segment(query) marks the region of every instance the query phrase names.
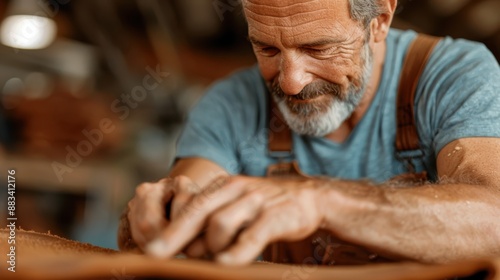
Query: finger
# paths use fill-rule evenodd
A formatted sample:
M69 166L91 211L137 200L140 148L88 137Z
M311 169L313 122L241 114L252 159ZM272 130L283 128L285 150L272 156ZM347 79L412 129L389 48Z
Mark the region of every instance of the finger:
M163 180L157 183L145 183L140 185L136 190L136 195L129 203L129 209L128 217L132 236L136 243L142 248L147 242L151 240L166 226L167 222L164 215L165 211L164 207L164 203L170 199L172 195L170 188L166 185L167 181Z
M175 195L172 202L171 209L171 214L170 219L173 220L178 217L183 206L188 204L194 196L194 195L199 193L202 189L192 181L192 180L185 176L178 176L174 181L174 191Z
M201 238L197 238L189 245L185 251L186 255L192 258L200 258L206 255L207 255L208 251L205 244L204 240Z
M201 193L194 197L187 205L182 208L181 212L176 220L171 222L160 234L154 241L147 245L146 252L154 256L164 258L170 257L183 248L201 232L205 223L207 218L217 209L225 205L241 196L243 192L242 183L235 182L226 185L224 180L220 180L213 183Z
M208 249L213 253L217 253L226 248L229 244L233 242L235 237L240 230L257 217L264 202L274 197L281 192L281 189L273 188L269 188L261 187L253 190L243 196L236 202L230 204L218 211L210 218L206 235L206 241Z
M243 265L252 262L265 248L269 244L280 239L286 239L287 234L296 231L296 223L288 217L288 213L283 213L283 211L269 211L262 215L249 227L242 232L238 238L236 243L224 252L217 255L216 257L216 261L229 265ZM272 208L276 210L281 208Z

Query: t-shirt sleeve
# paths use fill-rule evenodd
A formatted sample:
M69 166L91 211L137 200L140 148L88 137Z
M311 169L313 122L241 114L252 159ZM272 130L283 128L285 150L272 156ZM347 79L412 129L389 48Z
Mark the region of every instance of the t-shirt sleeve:
M417 120L420 129L428 139L433 139L431 144L436 155L447 144L457 139L471 137L500 137L500 68L495 58L484 45L464 40L453 40L446 37L436 48L422 76L424 82L419 83L416 100Z
M176 159L191 157L199 157L207 159L217 164L231 174L240 174L242 170L240 155L241 145L253 135L262 121L263 111L265 109L264 96L265 85L263 83L257 67L253 67L237 72L226 79L217 83L209 89L191 111L182 133L177 143Z
M230 117L232 112L230 105L225 97L233 88L230 81L223 81L216 84L209 89L191 111L188 116L188 119L183 131L177 143L176 159L191 157L199 157L207 159L217 164L232 174L237 174L240 168L238 163L235 142L235 136L234 123Z

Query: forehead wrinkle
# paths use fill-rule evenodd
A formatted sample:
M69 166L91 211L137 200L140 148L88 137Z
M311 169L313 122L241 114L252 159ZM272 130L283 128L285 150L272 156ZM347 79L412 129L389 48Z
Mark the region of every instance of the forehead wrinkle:
M260 7L264 9L264 11L271 11L275 10L282 11L284 7L291 8L293 8L301 10L307 10L311 4L311 3L315 2L319 2L319 0L312 0L299 3L294 3L290 5L285 3L287 2L286 1L282 1L284 5L278 5L260 4L256 2L259 0L244 0L244 7L246 8L255 6L256 7ZM273 3L279 4L280 2L277 1Z
M268 45L273 46L293 47L305 45L323 40L332 41L332 44L347 45L352 44L358 37L358 33L350 17L348 6L348 1L334 0L314 0L306 2L287 4L293 1L278 0L264 2L263 0L247 0L244 7L249 27L249 33L255 39ZM278 7L286 7L281 9Z
M320 10L314 11L310 11L298 13L294 13L293 15L268 15L258 14L252 11L247 11L247 19L251 19L256 21L262 24L269 25L284 27L292 27L297 28L297 26L291 26L295 23L300 26L301 25L313 23L323 20L331 20L331 13L329 13L327 8L323 8ZM300 21L307 21L301 24Z
M294 32L294 36L298 36L306 34L311 34L315 35L319 37L330 38L337 40L339 44L340 42L350 43L356 41L357 37L355 36L356 30L351 31L347 30L343 24L327 26L323 26L319 28L318 27L312 28L307 28L307 25L314 24L314 22L308 22L308 23L301 25L300 28L293 28ZM314 39L310 40L314 42ZM334 34L336 36L331 36ZM332 32L335 30L336 32Z
M315 0L298 3L293 3L294 1L280 1L276 0L272 1L267 0L264 4L255 4L255 0L248 0L250 4L244 5L245 15L248 19L253 19L270 26L279 26L281 27L298 26L308 21L313 21L318 19L318 17L330 19L331 20L333 15L335 15L338 6L331 2L336 2L341 0ZM274 5L268 5L269 1ZM282 6L278 4L285 2Z
M255 30L254 36L259 35L258 32L266 30L271 34L273 41L277 39L277 35L288 41L282 43L291 44L296 43L296 37L306 35L306 33L319 37L331 37L332 33L340 39L347 40L346 33L357 33L352 30L351 20L348 8L348 2L339 0L324 0L310 1L303 3L295 3L283 9L279 9L276 7L282 7L281 3L290 1L269 1L275 5L262 4L257 0L247 0L245 7L245 13L249 26L249 30ZM293 9L288 7L300 7L300 9ZM310 41L315 41L312 37Z
M286 42L280 41L285 45L299 45L304 46L313 44L319 41L331 41L332 44L345 44L347 45L352 44L359 38L355 35L355 31L346 32L344 25L328 27L314 28L307 28L308 25L313 24L313 21L300 26L300 28L290 27L283 27L275 33L266 32L266 28L261 28L257 25L252 26L249 34L256 40L267 44L264 45L274 45L269 42L275 41L278 33L281 39L284 39L280 35L284 35ZM261 33L268 36L271 40L270 41L259 38L261 34L257 33ZM298 37L303 35L306 35L304 39ZM307 36L308 35L315 35L312 38Z
M307 34L314 34L318 37L316 38L310 38L306 40L303 41L305 42L298 43L298 45L305 46L323 45L330 44L340 44L344 43L349 44L348 39L343 36L333 37L335 36L326 36L323 34L317 34L313 32L309 31L305 31L300 33L295 33L294 36L296 37ZM300 39L296 39L296 41L301 41Z
M291 17L300 14L313 14L317 15L322 10L327 11L327 15L329 18L336 17L344 17L350 18L351 16L349 12L349 4L347 0L314 0L298 3L288 4L286 3L291 1L279 0L260 0L267 3L271 2L275 5L263 4L257 4L255 0L244 0L244 10L247 12L255 13L256 10L259 15L265 16L280 17ZM296 2L301 0L295 0L290 2ZM279 5L279 3L283 3L285 5Z
M268 40L261 38L257 39L256 36L251 35L253 34L249 34L249 39L254 39L254 41L256 41L262 44L263 45L272 46L273 44L272 42L275 38L276 40L276 34L272 34L264 31L257 31L265 35L270 36L268 37L272 39L268 41ZM252 40L251 42L253 43Z

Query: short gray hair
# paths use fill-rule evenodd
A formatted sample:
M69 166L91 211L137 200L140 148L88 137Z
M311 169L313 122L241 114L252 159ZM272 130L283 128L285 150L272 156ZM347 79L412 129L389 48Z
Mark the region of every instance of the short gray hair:
M351 17L353 20L361 22L365 29L369 25L372 19L384 13L386 9L382 5L380 0L349 0L350 12Z

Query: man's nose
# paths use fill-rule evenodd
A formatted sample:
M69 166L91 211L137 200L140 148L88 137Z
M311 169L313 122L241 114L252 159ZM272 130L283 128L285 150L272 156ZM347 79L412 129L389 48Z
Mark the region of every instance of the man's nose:
M280 86L284 93L288 95L295 95L300 93L305 86L312 82L313 79L312 74L307 71L307 66L305 62L299 57L295 56L289 56L287 57L283 56L281 60L280 67L280 73L279 80Z

